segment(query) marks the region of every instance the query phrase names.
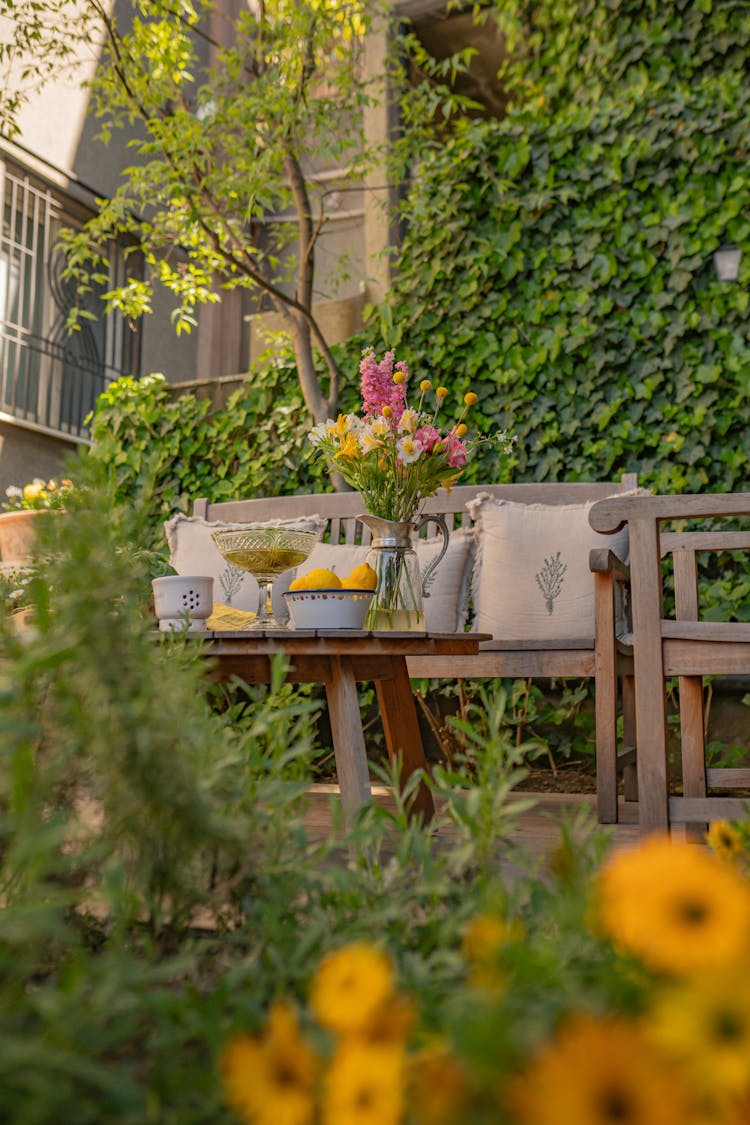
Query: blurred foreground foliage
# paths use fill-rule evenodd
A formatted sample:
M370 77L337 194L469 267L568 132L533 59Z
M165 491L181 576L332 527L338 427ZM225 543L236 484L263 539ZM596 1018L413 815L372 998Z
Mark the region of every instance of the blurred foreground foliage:
M17 613L0 616L0 1119L15 1124L229 1125L262 1120L245 1106L238 1118L224 1084L228 1044L250 1043L238 1091L258 1090L251 1059L262 1060L265 1112L281 1109L289 1078L267 1084L274 1053L257 1055L247 1035L268 1036L267 1014L289 1004L322 1055L333 1047L305 1007L327 954L364 943L386 955L407 1006L396 1005L374 1040L360 1042L362 1068L348 1073L346 1089L388 1096L387 1075L377 1064L393 1026L410 1034L415 1064L439 1056L436 1082L458 1064L479 1101L441 1101L433 1118L415 1094L367 1117L373 1125L449 1125L459 1120L517 1125L504 1093L571 1013L588 1013L592 1043L609 1034L609 1015L637 1021L651 1007L670 957L693 955L704 969L750 944L750 890L690 864L671 875L671 858L636 861L635 913L615 884L608 901L612 934L596 922L594 893L609 839L586 810L561 823L559 842L538 860L513 843L513 830L533 799L516 791L537 748L507 734L525 700L481 691L453 722L457 743L449 764L435 767L431 781L440 813L430 826L408 818L417 775L390 809L372 801L347 825L334 798L329 833L305 819L315 752L312 728L315 704L287 692L281 664L268 693L226 693L209 684L199 638L157 637L148 596L149 557L141 547L147 521L141 506L119 506L87 462L70 469L81 485L77 508L45 523L23 595L32 619L20 630ZM575 1084L556 1086L549 1117L517 1118L521 1124L555 1122L559 1095L585 1094L599 1073L587 1054ZM619 925L662 958L655 970L615 941ZM640 1055L614 1053L627 1097L634 1095ZM736 866L745 853L728 825L713 840ZM733 1072L750 1090L750 1054L741 1045ZM290 1032L280 1045L294 1063L303 1040ZM696 920L677 901L693 903L707 939L687 932ZM730 1016L747 1016L744 995L733 989ZM373 764L377 779L393 785L394 774ZM700 1123L735 1120L704 1112ZM648 883L646 906L638 878Z

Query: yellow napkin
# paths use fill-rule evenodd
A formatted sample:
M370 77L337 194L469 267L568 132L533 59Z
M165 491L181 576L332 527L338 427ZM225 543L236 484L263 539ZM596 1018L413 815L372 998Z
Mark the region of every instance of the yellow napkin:
M256 618L256 613L249 611L243 611L218 603L214 603L212 612L206 621L207 630L221 631L228 630L241 630Z

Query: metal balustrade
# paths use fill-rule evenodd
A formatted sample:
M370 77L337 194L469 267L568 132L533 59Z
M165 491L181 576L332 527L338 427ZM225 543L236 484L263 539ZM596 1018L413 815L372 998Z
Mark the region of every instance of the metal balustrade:
M63 277L64 258L56 242L61 227L81 224L65 210L65 198L11 166L0 162L0 403L0 412L26 423L77 438L86 438L86 419L107 384L124 373L139 375L139 339L125 328L120 314L103 315L99 293L90 293L86 300L95 320L84 319L76 332L67 331L67 316L74 304L83 304L72 283ZM122 270L122 258L115 247L111 259L110 285L116 285Z

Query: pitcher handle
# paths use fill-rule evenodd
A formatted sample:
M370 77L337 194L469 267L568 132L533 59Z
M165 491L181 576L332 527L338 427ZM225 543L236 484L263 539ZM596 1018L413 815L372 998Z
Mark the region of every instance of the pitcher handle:
M424 516L417 524L414 530L418 533L421 528L429 523L435 523L443 539L442 547L436 558L429 563L422 578L422 598L430 597L428 586L438 565L443 558L448 548L449 532L445 519L442 515L436 514Z

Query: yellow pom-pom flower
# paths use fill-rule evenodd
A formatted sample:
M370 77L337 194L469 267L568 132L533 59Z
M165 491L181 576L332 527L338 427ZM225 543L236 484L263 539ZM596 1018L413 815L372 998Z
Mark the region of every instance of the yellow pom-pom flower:
M464 403L468 406L472 406L476 404L478 400L478 396L473 392L467 392L464 396Z
M23 496L25 500L30 500L32 501L40 499L44 494L46 490L45 483L40 480L36 480L24 486L23 491Z
M397 385L403 384L406 380L406 376L403 371L397 370L393 376L393 383Z
M456 436L462 438L466 435L468 431L468 427L464 423L460 423L456 428Z
M425 379L420 382L420 390L425 393L432 389L432 385L431 380Z
M387 405L382 408L382 416L386 418L392 417L393 412L390 406Z
M449 393L448 389L440 385L435 391L437 398L444 399Z

